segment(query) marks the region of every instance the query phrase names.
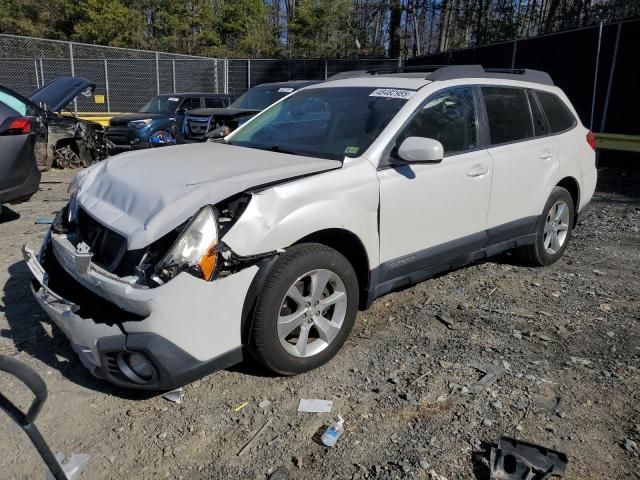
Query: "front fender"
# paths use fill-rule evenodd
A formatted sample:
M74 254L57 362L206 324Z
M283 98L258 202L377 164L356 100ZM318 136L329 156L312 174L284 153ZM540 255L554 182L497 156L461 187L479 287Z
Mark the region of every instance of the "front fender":
M296 180L255 193L243 215L225 236L223 240L238 255L253 255L285 248L318 231L329 229L342 229L353 233L364 245L371 268L379 264L378 227L377 221L378 215L379 189L375 170L368 161L358 161L340 169Z

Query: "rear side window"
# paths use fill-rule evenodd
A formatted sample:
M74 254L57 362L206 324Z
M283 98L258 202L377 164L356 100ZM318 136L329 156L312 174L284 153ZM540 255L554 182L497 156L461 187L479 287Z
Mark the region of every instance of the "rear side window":
M226 107L226 104L224 99L219 97L205 97L205 107L210 108L222 108Z
M558 133L572 128L576 122L573 115L563 101L554 94L548 93L549 92L536 91L536 94L541 104L550 126L551 133Z
M547 123L544 116L532 91L528 90L527 93L529 100L531 111L533 118L534 129L534 133L536 137L540 136L544 136L549 134Z
M533 127L526 90L518 88L492 87L481 87L486 107L489 125L491 144L494 145L522 140L533 137Z
M21 115L27 115L28 105L19 99L12 95L6 92L0 91L0 101L11 108L16 111Z

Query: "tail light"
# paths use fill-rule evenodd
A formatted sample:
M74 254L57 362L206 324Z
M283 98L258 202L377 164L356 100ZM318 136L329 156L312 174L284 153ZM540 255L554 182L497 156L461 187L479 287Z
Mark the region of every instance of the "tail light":
M588 143L590 147L594 150L596 150L596 138L593 132L589 131L586 136L587 143Z
M30 132L30 120L27 118L14 118L9 124L6 133L9 134L26 134Z

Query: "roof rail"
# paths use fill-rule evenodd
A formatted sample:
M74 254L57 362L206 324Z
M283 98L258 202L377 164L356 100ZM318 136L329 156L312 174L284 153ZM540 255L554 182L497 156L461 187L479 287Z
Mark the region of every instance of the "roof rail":
M440 68L429 75L427 79L435 81L440 80L446 80L462 78L498 78L525 81L553 86L554 83L549 74L543 71L528 69L492 68L484 68L480 65L452 65Z
M426 79L433 81L440 81L465 78L497 78L524 81L552 86L555 85L549 74L543 71L528 69L494 68L483 68L482 65L421 65L419 66L410 66L370 70L366 73L373 75L379 74L402 73L423 72L427 73Z
M439 69L448 66L446 65L420 65L418 66L389 67L384 68L372 69L366 71L367 74L374 75L400 73L425 72L432 72Z

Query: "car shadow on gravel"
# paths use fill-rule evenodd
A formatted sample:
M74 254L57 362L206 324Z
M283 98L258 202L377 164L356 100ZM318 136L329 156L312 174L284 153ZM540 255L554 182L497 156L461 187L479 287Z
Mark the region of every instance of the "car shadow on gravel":
M16 212L8 207L4 205L0 205L0 224L7 223L16 220L20 218L20 214Z
M158 395L158 392L150 392L118 388L106 382L95 378L86 370L73 350L63 332L59 330L41 309L32 295L30 287L31 275L24 261L20 261L9 266L8 271L10 276L2 293L2 301L4 307L0 306L10 328L0 331L0 336L12 340L17 350L24 352L39 360L49 367L60 372L63 377L78 385L87 389L131 400L145 400ZM51 325L51 334L45 328L45 324Z
M243 361L240 363L227 368L227 371L241 374L255 377L270 378L277 378L282 376L268 369L253 358L250 353L245 351L243 354Z

